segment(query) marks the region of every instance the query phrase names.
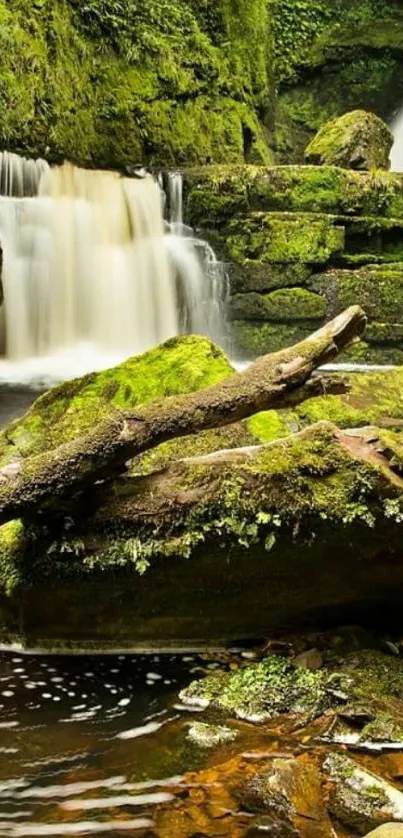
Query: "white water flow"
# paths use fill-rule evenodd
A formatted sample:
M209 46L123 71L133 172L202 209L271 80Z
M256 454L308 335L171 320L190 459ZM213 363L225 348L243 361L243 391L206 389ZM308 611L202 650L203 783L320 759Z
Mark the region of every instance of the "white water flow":
M392 148L390 157L391 163L391 170L395 172L403 172L403 108L397 114L391 124L390 128L394 136L394 144Z
M216 337L213 331L222 312L216 318L217 302L221 293L217 286L214 297L209 265L215 260L204 244L183 233L181 201L182 189L178 183L178 197L171 199L178 217L167 230L163 218L161 189L152 177L123 179L117 173L81 170L69 164L52 169L43 161L27 161L14 155L3 154L0 158L0 205L0 235L3 254L3 299L1 337L4 360L0 362L0 381L53 381L107 367L184 331L198 332Z
M179 172L168 173L168 199L170 228L172 235L166 240L179 276L179 301L182 323L186 332L208 335L228 350L229 346L229 336L225 314L225 309L229 296L229 283L224 264L218 261L212 248L206 241L196 238L193 229L183 223L183 179Z

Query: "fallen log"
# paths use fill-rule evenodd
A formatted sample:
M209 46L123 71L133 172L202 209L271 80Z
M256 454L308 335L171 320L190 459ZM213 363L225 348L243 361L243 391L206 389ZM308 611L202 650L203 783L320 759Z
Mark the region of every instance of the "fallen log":
M142 477L123 475L112 483L96 485L93 510L64 526L25 527L14 521L2 529L6 560L0 568L0 641L22 642L26 647L81 651L156 648L193 649L251 637L264 637L285 628L311 624L355 624L359 615L375 614L375 619L400 617L403 598L403 564L401 560L401 522L403 514L402 450L399 433L370 428L343 432L329 422L320 422L300 432L264 445L189 458ZM2 597L1 585L8 594Z
M263 410L291 406L323 392L340 393L345 387L340 378L324 377L310 378L317 368L333 359L360 336L366 325L365 313L355 305L300 343L277 353L260 358L244 372L236 374L213 386L195 393L167 398L130 410L122 411L111 420L97 425L92 432L48 452L9 463L0 470L0 524L16 518L28 518L40 514L60 511L65 501L79 496L89 486L101 480L110 479L123 470L128 460L169 440L237 422Z

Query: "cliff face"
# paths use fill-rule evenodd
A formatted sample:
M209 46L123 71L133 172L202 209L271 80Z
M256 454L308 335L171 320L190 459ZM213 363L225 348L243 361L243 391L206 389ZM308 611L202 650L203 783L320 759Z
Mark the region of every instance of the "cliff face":
M0 0L0 145L27 155L45 155L54 161L66 157L81 164L119 167L141 161L163 165L192 163L244 161L270 163L274 152L279 160L300 160L302 147L326 118L356 107L368 108L387 118L403 93L399 70L403 49L403 10L397 0L248 0L149 0Z
M200 4L192 0L38 0L0 0L0 105L1 145L27 155L44 155L53 160L67 157L81 164L119 167L144 160L166 165L176 162L247 158L270 162L270 154L263 126L270 102L268 16L264 0L252 0L246 5L238 0L222 0Z

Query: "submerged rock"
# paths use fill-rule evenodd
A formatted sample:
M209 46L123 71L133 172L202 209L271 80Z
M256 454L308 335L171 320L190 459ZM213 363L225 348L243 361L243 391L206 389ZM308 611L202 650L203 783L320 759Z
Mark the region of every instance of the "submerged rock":
M273 834L303 836L303 838L333 838L334 831L323 801L321 774L315 761L309 756L288 759L274 759L268 770L258 774L239 788L238 794L242 806L252 813L272 814L273 818L272 830ZM277 820L277 830L275 826Z
M348 757L338 754L331 754L326 758L323 768L332 784L332 788L329 796L329 811L346 826L363 835L369 830L386 823L393 821L403 821L403 793L377 775L367 770Z
M338 118L331 120L324 125L307 147L305 154L306 162L314 164L336 165L341 167L361 170L380 169L390 169L389 157L393 142L393 136L386 123L374 114L360 110L349 112Z
M190 727L187 734L187 739L202 748L213 748L223 744L229 743L235 741L237 737L237 731L225 726L211 725L199 722L195 722Z

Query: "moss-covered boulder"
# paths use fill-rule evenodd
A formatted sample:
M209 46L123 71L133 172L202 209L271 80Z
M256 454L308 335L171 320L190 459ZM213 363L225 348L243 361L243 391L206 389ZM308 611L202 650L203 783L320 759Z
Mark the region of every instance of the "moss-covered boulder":
M400 823L403 818L403 794L375 773L367 770L349 757L339 754L330 754L324 764L324 770L331 784L329 803L330 812L345 826L353 830L360 835L364 835L370 830L387 823L395 821Z
M301 162L306 144L326 121L358 108L377 113L387 122L402 99L401 65L403 41L403 15L401 5L397 0L355 0L341 0L337 4L324 0L313 3L309 0L303 0L297 6L293 0L271 0L271 7L274 11L274 56L278 88L275 134L278 155L283 162Z
M119 366L97 373L93 373L55 387L35 401L29 411L0 434L0 461L3 465L19 456L25 457L45 451L84 434L104 419L119 415L121 409L147 403L162 397L195 391L215 383L229 376L233 370L223 351L206 338L195 336L185 336L172 339L142 355L130 358Z
M295 714L308 712L314 716L319 715L331 706L334 700L326 688L326 679L323 672L308 672L301 669L297 671L286 659L275 656L271 656L258 663L234 673L221 672L211 675L200 681L196 681L180 693L181 700L190 705L203 708L211 706L216 707L235 717L255 722L262 722L285 713Z
M393 144L393 135L386 124L374 114L363 111L353 111L344 115L325 124L308 146L305 153L306 162L318 165L325 164L360 170L383 169L390 169L389 155Z

